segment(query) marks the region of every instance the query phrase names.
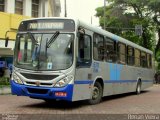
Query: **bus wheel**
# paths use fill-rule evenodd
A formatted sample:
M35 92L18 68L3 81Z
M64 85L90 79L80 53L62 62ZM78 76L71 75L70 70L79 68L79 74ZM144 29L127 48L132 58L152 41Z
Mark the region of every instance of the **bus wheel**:
M89 101L88 100L89 104L94 105L92 104L96 104L100 102L102 98L102 87L100 83L98 82L96 82L93 89L92 93L92 97Z
M141 81L138 81L136 90L136 94L140 94L141 92Z

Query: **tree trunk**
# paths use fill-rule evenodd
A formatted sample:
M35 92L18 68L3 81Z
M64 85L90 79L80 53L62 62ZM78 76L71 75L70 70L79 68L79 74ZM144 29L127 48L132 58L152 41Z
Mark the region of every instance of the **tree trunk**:
M155 55L158 51L159 49L160 51L160 27L158 30L158 40L155 50Z
M142 35L143 40L142 45L144 47L148 49L149 48L148 44L148 40L146 34L146 29L144 29Z

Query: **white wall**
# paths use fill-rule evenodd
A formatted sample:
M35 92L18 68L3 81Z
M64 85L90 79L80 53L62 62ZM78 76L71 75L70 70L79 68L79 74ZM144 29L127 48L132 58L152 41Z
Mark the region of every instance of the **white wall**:
M31 16L32 14L32 0L23 0L23 15L27 16ZM45 5L45 17L48 17L49 3L49 1L47 0L40 0L39 9L39 17L43 17L43 5ZM10 13L15 13L15 0L5 0L5 12ZM53 12L59 12L62 10L57 10L57 9ZM60 6L59 4L59 8L62 8ZM56 4L53 6L56 7Z
M8 47L6 48L11 48L13 51L13 49L15 45L15 41L8 41ZM5 48L5 40L0 40L0 48Z
M32 14L32 0L23 0L23 15L27 16L31 16Z
M5 0L5 6L6 4L5 11L8 13L15 13L15 0Z
M45 5L45 16L44 17L48 17L48 8L49 10L48 6L49 2L48 4L48 0L40 0L39 9L39 17L43 17L43 12L44 12L43 9L43 5Z

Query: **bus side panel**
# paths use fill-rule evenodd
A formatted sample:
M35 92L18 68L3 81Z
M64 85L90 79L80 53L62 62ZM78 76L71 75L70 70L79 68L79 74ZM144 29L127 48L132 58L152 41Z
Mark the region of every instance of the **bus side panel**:
M154 75L154 71L151 69L143 69L142 72L142 86L141 84L142 90L143 90L147 88L152 86L153 85Z
M140 68L131 67L133 66L123 65L117 64L120 68L121 66L120 75L118 79L124 81L122 83L124 84L123 88L124 87L123 93L131 92L135 92L136 91L137 81L138 77L139 77L137 73L138 70L136 70Z
M117 72L116 68L116 64L112 63L102 62L99 64L102 64L102 71L101 69L102 76L104 83L103 96L106 96L114 94L114 87L116 85L111 82L116 80Z
M141 88L142 90L144 89L152 86L153 84L154 73L153 72L151 69L141 68L131 66L123 65L121 72L120 80L125 80L129 81L127 86L125 87L125 91L123 92L132 92L136 91L137 83L137 82L140 77L142 84Z
M135 91L136 87L136 83L137 81L133 76L133 69L127 69L129 68L125 65L115 64L111 63L107 63L106 66L106 71L108 71L108 74L106 74L110 77L109 78L105 78L104 83L105 83L104 86L104 96L106 96L116 94L120 94L128 92L132 92Z
M149 70L149 69L135 67L124 65L108 63L107 64L103 66L108 66L102 70L107 71L108 71L107 74L109 77L109 79L107 76L107 80L105 76L103 76L104 82L104 89L103 96L107 96L110 95L126 93L130 92L134 92L136 91L137 83L138 78L141 78L142 82L142 90L149 87L153 85L153 77L154 75L153 70Z
M91 95L91 88L93 81L89 79L88 80L88 75L92 73L90 71L92 70L89 68L77 68L76 71L75 79L74 83L73 94L72 100L75 101L79 100L90 99Z
M93 61L92 66L92 80L94 81L98 79L102 79L104 84L103 92L103 96L105 96L113 94L113 85L111 84L105 83L108 81L110 81L111 75L113 80L114 79L116 78L116 68L115 70L113 66L112 69L113 67L112 71L112 76L111 74L111 73L110 69L109 64L113 65L114 64L98 61Z

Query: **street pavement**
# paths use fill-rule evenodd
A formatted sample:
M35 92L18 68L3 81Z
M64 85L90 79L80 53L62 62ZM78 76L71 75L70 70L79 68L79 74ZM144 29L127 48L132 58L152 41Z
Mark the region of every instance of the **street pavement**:
M70 103L71 102L58 101L52 102L54 103L48 104L42 100L32 99L28 97L17 96L9 95L0 95L0 114L36 114L40 115L44 114L55 115L64 115L77 114L77 115L81 114L90 115L95 114L99 115L104 114L158 114L159 120L160 118L160 85L155 85L150 88L149 88L144 91L139 95L135 95L134 93L130 93L121 95L116 95L103 98L103 101L100 103L95 105L91 105L87 104L87 101L82 101Z

